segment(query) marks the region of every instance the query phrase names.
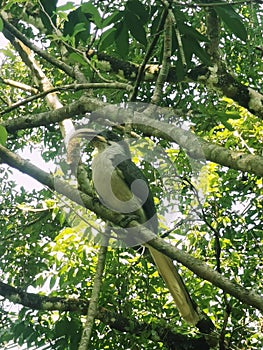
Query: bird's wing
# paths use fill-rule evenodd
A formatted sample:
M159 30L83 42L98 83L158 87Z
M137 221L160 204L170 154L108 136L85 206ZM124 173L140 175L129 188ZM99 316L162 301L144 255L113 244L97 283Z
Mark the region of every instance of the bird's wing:
M195 325L200 321L200 317L196 309L194 302L192 301L184 283L171 259L155 249L147 245L159 272L171 294L182 317L189 323ZM142 198L145 194L145 183L147 185L148 195L146 200L142 205L146 215L147 219L149 219L156 216L156 211L152 195L145 177L141 170L129 159L122 160L120 156L116 156L115 161L119 170L120 176L125 172L125 177L123 179L131 189L135 178L139 180L143 180L144 184L138 183L132 190L135 196ZM156 217L155 228L155 233L157 233L158 225L157 219Z
M131 159L126 159L121 155L116 155L113 160L113 164L115 165L119 172L119 174L128 186L134 195L141 200L143 209L146 217L150 223L151 229L154 233L158 233L158 221L156 213L156 210L152 194L150 189L146 178L141 170L133 163ZM125 178L123 175L121 174L125 174Z

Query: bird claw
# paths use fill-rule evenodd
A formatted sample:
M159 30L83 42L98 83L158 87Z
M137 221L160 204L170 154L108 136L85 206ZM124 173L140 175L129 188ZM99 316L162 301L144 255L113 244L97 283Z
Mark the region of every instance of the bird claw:
M137 221L139 224L139 221L140 217L138 215L132 214L128 216L125 216L122 220L121 218L120 225L120 226L124 228L128 228L131 222L133 221Z

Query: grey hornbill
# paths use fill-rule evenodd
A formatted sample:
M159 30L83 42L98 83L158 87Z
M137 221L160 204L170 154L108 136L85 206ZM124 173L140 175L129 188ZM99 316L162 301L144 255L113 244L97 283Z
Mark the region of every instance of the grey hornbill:
M76 131L71 138L85 138L89 140L92 146L97 149L97 154L93 157L92 166L92 178L95 189L103 204L112 210L121 213L128 213L135 214L138 218L139 223L143 223L157 235L158 229L158 222L153 197L145 177L141 171L132 161L128 144L115 133L111 131L106 131L99 133L91 129L84 128ZM182 317L190 324L197 325L202 318L195 304L191 299L182 279L179 274L171 259L145 243L156 265L159 272L166 284Z

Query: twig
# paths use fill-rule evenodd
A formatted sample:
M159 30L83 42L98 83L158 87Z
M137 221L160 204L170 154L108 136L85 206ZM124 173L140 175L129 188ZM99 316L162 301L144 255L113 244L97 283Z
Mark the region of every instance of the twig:
M182 63L184 68L187 66L186 61L185 55L180 32L177 25L177 21L173 12L170 7L171 7L171 4L166 0L162 0L162 2L166 7L168 10L169 16L173 24L178 44L179 51Z
M202 215L202 219L204 222L214 234L215 244L214 243L216 262L216 270L219 272L217 273L221 273L221 263L220 258L221 254L220 235L218 231L211 225L207 219L206 215L203 208L198 192L194 185L186 178L184 178L184 180L190 187L194 193L197 199L199 207L200 207Z
M155 34L151 43L150 44L143 61L138 70L134 87L133 91L130 97L130 101L132 102L136 100L136 97L138 92L139 86L143 76L146 65L151 56L155 46L162 31L164 26L165 21L167 17L168 13L167 9L165 8L163 12Z
M181 2L175 1L173 1L173 5L178 6L194 8L201 7L213 7L220 6L237 5L249 3L253 3L262 4L263 2L262 0L246 0L242 1L242 0L240 1L224 2L206 3L189 3L189 4Z
M120 83L116 82L112 83L107 83L103 82L105 83L96 83L74 84L70 84L63 86L55 87L42 92L36 95L32 96L29 97L21 101L19 101L13 104L9 107L2 111L0 111L0 115L3 115L10 112L11 111L36 99L44 97L48 94L53 92L60 91L74 90L76 91L86 89L123 89L129 91L131 91L132 87L131 85L124 83Z
M16 81L15 81L11 79L7 79L0 77L0 81L4 84L20 89L24 91L25 91L37 94L38 91L39 90L29 85Z

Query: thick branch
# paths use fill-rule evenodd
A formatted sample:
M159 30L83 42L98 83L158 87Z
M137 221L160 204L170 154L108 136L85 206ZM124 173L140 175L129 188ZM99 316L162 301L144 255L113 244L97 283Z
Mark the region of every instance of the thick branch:
M208 8L206 11L206 17L207 31L206 31L209 41L206 46L206 49L209 55L214 63L219 62L220 56L219 52L220 32L220 21L218 16L216 12L213 8Z
M78 101L51 112L45 112L32 116L30 115L2 122L1 124L6 128L9 133L13 133L18 130L40 126L46 126L68 118L83 115L88 112L99 111L94 113L93 118L109 119L114 122L119 123L129 122L134 127L140 130L146 135L150 135L170 141L175 142L186 150L190 157L198 159L205 159L218 164L237 170L249 172L259 176L263 176L263 157L256 155L248 154L234 150L232 151L221 146L207 142L193 134L193 133L167 123L152 119L143 113L133 112L123 109L117 107L113 105L107 105L95 98L83 97Z
M60 122L66 119L84 115L85 113L92 112L99 108L103 108L106 104L95 98L88 97L86 98L82 98L77 101L55 110L32 115L20 116L16 119L9 120L0 122L2 126L4 126L9 133L14 133L19 130L36 127L43 126L47 126L51 124Z
M230 98L246 109L260 118L263 119L263 95L241 83L222 66L219 67L215 65L214 67L199 66L191 70L188 74L188 78L193 81L201 83L208 87L218 91Z
M133 127L142 131L146 135L154 136L174 142L181 146L193 159L205 159L210 161L233 169L250 172L260 177L263 176L263 157L256 155L248 154L235 150L230 150L218 145L207 142L201 138L196 136L191 132L185 130L170 124L154 119L149 118L146 113L130 112L127 110L116 111L116 106L108 106L96 113L96 117L108 118L118 123L129 122Z
M198 7L212 7L221 6L226 4L226 2L225 1L211 2L212 3L207 2L201 3L201 2L197 4L197 3L193 1L192 3L187 3L174 0L173 0L173 4L177 6L197 8ZM227 2L228 5L238 5L256 3L263 3L262 0L239 0L235 1L231 1Z
M165 24L164 32L163 53L163 58L161 68L159 72L151 102L158 105L162 97L164 84L165 84L169 71L171 54L172 40L172 21L170 12L169 11L169 16L167 16Z
M210 282L238 299L244 303L255 307L263 311L263 297L251 290L248 290L236 283L232 282L212 269L203 262L199 260L171 245L155 235L150 230L134 221L130 221L129 227L134 228L133 233L144 239L145 242L171 258L180 262L200 277ZM60 180L56 180L49 174L38 168L0 145L0 156L3 162L31 176L43 184L53 189L79 204L93 211L105 221L110 221L119 226L123 227L127 225L127 217L123 215L109 210L97 201L93 201L93 198L80 192L70 186L65 182Z
M230 98L263 120L263 95L239 82L236 77L227 72L227 70L220 65L220 72L217 67L207 67L202 65L188 71L186 78L188 82L194 82L203 84L209 89L213 89ZM109 62L112 71L117 71L122 70L126 78L130 80L134 80L139 68L135 65L131 63L121 61L103 53L97 53L98 59ZM160 69L159 65L153 64L155 65L148 65L144 72L144 80L152 81L156 81ZM171 67L167 78L167 82L174 83L178 83L177 75L175 67Z
M134 89L130 97L130 101L135 101L136 99L140 83L144 75L147 70L146 66L158 41L160 35L163 29L164 24L167 17L168 12L166 8L165 8L162 13L156 32L151 42L150 43L142 63L139 67L133 66L134 69L136 73L136 78L134 86ZM120 63L120 60L117 62ZM117 68L118 70L118 66L117 64Z

